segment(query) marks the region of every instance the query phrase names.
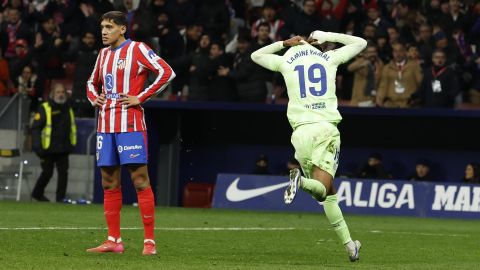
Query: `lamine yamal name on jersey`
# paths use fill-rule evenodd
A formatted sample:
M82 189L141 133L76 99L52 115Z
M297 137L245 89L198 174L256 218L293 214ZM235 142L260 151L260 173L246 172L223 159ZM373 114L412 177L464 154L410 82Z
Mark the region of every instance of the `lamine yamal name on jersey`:
M296 60L299 58L306 56L318 56L326 60L327 61L329 61L330 56L325 53L318 50L306 49L296 53L288 59L287 58L287 63L290 64L291 64Z

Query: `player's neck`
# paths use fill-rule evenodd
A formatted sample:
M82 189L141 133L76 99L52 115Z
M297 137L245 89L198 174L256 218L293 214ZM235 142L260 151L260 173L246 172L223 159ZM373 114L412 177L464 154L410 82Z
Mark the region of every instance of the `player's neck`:
M110 45L111 50L112 49L115 49L125 42L126 41L125 37L121 36L116 42Z

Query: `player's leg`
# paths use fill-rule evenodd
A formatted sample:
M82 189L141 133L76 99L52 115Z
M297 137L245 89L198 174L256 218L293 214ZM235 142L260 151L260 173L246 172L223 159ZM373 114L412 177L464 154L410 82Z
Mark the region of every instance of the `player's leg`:
M303 125L294 130L292 134L291 141L295 149L295 157L299 162L305 175L305 177L301 175L300 169L294 169L290 171L290 183L284 194L284 200L286 204L290 204L293 200L297 192L298 187L302 189L313 197L319 201L323 201L326 195L327 189L320 181L313 179L311 175L313 163L312 162L312 154L318 137L316 133L322 128L316 125Z
M104 214L108 229L108 238L102 245L86 250L89 252L106 252L123 253L124 249L120 234L120 214L122 206L121 175L121 168L118 161L117 148L115 141L114 134L103 134L99 133L97 136L97 165L100 167L102 180L102 186L104 193Z
M324 127L324 134L327 136L319 143L318 143L312 152L312 165L311 175L314 181L316 180L324 186L326 192L324 197L317 199L317 201L323 201L324 211L328 220L341 242L345 247L351 261L356 261L359 257L360 242L356 241L352 241L348 227L345 221L337 200L336 190L334 186L334 176L338 167L340 143L340 135L336 127L332 125Z
M355 261L359 259L359 250L361 246L360 241L352 241L348 227L345 221L341 210L338 204L336 191L333 182L333 175L323 170L316 166L313 166L313 170L312 172L313 178L317 180L322 183L325 187L327 191L327 195L323 202L324 210L326 216L328 220L338 237L341 242L345 247L351 261Z
M143 255L154 255L156 252L154 237L155 205L154 195L149 181L147 162L148 164L147 141L146 132L132 132L130 133L117 134L117 139L124 148L120 154L120 163L127 165L131 175L131 178L137 192L138 203L143 224L144 224L144 246Z

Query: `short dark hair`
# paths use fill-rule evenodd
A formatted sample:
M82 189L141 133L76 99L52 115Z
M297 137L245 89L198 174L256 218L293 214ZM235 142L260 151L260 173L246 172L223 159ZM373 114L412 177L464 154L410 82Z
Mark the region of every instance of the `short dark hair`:
M271 28L271 27L269 23L267 22L263 22L259 24L256 29L257 31L261 28L259 27L267 27L270 32Z
M109 11L101 16L101 21L106 20L111 21L116 24L122 26L127 26L127 19L126 14L120 11Z

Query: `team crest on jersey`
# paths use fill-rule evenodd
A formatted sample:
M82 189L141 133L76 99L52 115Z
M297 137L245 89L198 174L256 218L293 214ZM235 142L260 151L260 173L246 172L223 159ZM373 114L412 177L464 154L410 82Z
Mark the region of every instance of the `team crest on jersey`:
M118 59L117 64L117 68L121 70L125 68L126 62L126 60L124 59Z

